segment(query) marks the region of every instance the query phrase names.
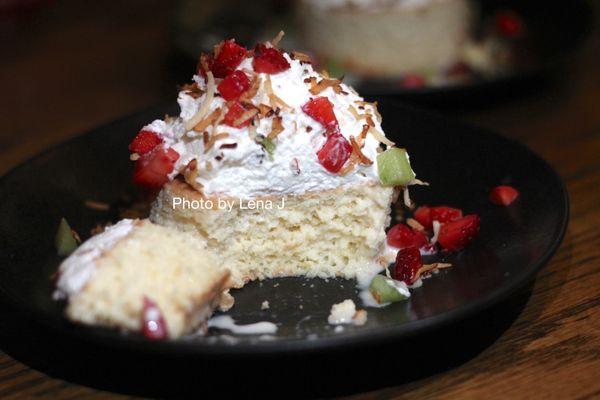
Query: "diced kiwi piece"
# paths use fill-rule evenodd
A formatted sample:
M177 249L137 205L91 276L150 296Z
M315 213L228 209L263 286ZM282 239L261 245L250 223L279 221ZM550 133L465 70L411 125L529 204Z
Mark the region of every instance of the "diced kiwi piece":
M265 149L271 158L272 158L276 147L275 143L270 139L266 137L262 140L262 145Z
M76 239L71 228L65 218L61 218L61 220L55 238L55 244L57 251L58 255L63 256L68 256L79 246Z
M376 275L373 279L370 285L369 290L375 299L379 304L403 301L408 298L398 291L392 284L391 279L388 278L382 275Z
M406 150L401 148L391 148L382 153L377 156L378 172L380 180L383 186L405 186L416 176L411 167Z

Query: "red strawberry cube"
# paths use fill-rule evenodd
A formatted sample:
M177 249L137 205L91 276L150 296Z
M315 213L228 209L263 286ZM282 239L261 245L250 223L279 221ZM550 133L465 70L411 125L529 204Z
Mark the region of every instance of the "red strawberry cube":
M303 105L302 109L305 113L325 127L329 131L339 133L339 124L335 115L332 104L327 97L315 97Z
M479 216L472 214L450 222L443 224L440 229L438 237L438 242L443 249L447 251L457 251L465 247L478 233L480 225L480 220Z
M133 182L140 185L144 186L149 189L157 189L163 186L168 180L168 174L172 172L179 155L176 151L170 148L166 149L157 146L152 152L144 154L136 162L134 171Z
M489 198L492 203L501 206L507 206L514 202L519 195L519 192L514 188L510 186L504 185L494 187L490 193Z
M245 107L240 103L235 101L230 103L229 108L223 119L223 124L236 128L241 128L247 126L251 121L251 117L241 122L236 123L239 119L247 111Z
M418 271L423 265L421 255L417 247L408 247L398 251L396 259L396 263L390 272L393 279L402 281L409 285L413 284L416 279L416 275Z
M153 340L163 340L168 338L168 331L166 322L162 313L157 304L152 300L144 295L143 300L141 330L142 335L147 338Z
M157 133L144 129L140 131L129 145L129 149L132 153L136 153L140 155L143 155L153 150L157 146L163 142Z
M446 206L439 206L435 207L430 208L431 221L437 221L443 224L447 222L462 218L463 214L462 215L462 210Z
M352 153L352 146L340 133L334 133L329 135L326 141L322 147L317 153L318 160L325 169L332 173L338 173Z
M250 86L250 82L248 78L245 73L239 70L236 70L230 74L221 81L218 86L218 90L221 95L226 101L237 100Z
M279 50L262 44L258 44L255 49L254 56L252 64L255 72L260 73L275 74L286 70L290 68L290 64Z
M431 209L429 207L425 206L419 206L415 211L413 215L413 218L417 221L424 227L427 229L431 229L432 227Z
M405 224L400 223L393 226L387 233L387 243L391 246L398 248L415 247L420 248L428 244L429 242L426 236L422 233L414 230Z
M242 46L236 44L234 38L223 42L218 52L213 59L209 61L209 67L215 78L224 78L233 72L247 55L247 50Z

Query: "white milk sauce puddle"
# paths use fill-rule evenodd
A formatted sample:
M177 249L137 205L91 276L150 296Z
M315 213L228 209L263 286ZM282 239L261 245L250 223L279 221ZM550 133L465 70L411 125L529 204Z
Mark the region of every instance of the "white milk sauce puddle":
M263 321L255 323L243 325L237 325L231 316L225 315L221 315L212 318L208 320L208 327L211 328L211 327L221 329L228 330L235 334L246 335L263 335L276 333L278 329L277 325L271 322Z

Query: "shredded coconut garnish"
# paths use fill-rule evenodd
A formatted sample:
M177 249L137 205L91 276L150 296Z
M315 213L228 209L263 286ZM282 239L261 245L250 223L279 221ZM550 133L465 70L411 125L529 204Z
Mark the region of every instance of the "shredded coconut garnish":
M283 30L282 30L278 32L278 33L270 42L272 46L272 47L277 48L278 45L280 41L281 41L285 34Z
M203 132L207 127L212 125L220 116L221 112L221 108L219 107L215 109L215 110L193 127L193 130L197 132Z
M286 103L273 92L270 76L267 75L265 81L265 89L271 102L271 106L278 106L284 108L290 108L290 106Z
M249 102L254 98L258 91L260 87L260 81L257 74L253 74L252 77L250 88L243 93L239 98L240 102Z
M284 128L282 124L282 117L276 116L278 117L273 118L271 132L266 136L270 139L272 139L276 137L284 130Z
M309 55L296 51L292 51L291 55L293 59L303 62L307 62L311 63L313 61L312 60Z
M227 133L220 133L215 135L211 135L207 141L206 142L204 151L205 153L207 152L213 147L217 140L226 139L230 135ZM206 134L205 137L206 139Z
M414 203L411 201L408 187L404 187L403 190L403 196L404 204L407 208L411 209L414 207Z
M431 264L424 264L416 273L413 281L417 281L423 275L433 271L441 269L448 268L452 266L452 264L446 263L435 263Z
M216 88L214 79L213 75L211 71L206 71L207 79L207 90L205 99L197 113L193 116L190 120L186 121L185 126L186 130L190 131L195 126L204 118L209 109L213 99Z
M394 147L395 145L396 144L387 138L380 132L377 129L370 127L368 132L371 133L376 140L390 147Z
M331 79L325 78L316 83L316 79L314 78L309 78L311 86L309 90L310 94L316 95L320 93L330 87L332 87L335 93L341 93L342 90L340 84L341 82L337 79Z
M254 108L247 110L240 115L233 123L234 126L237 127L253 117L258 114L259 110L255 108Z
M437 242L440 229L441 225L439 221L435 220L432 222L433 230L433 235L430 241L431 244L435 244Z
M412 218L408 218L406 221L406 224L412 228L416 230L421 232L425 231L425 229L423 225L422 225L416 220Z
M350 141L353 148L353 154L356 154L361 164L370 165L374 162L372 161L363 154L359 145L353 136L350 136Z

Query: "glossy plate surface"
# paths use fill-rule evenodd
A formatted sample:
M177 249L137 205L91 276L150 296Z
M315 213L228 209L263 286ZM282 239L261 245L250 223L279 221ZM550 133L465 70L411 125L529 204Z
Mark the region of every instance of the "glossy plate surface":
M531 280L553 254L561 242L568 221L568 198L559 177L547 163L522 145L487 131L448 120L429 113L383 103L381 107L386 134L410 152L412 163L420 178L429 181L431 186L412 189L412 198L419 204L446 204L462 208L465 212L479 214L482 222L479 236L465 251L445 258L455 266L427 279L422 287L414 290L411 300L381 309L368 308L368 323L361 327L348 327L338 333L326 322L331 306L349 297L361 304L353 281L289 278L253 283L235 293L236 305L229 314L240 324L263 320L275 322L280 328L274 337L236 336L224 331L213 331L208 337L162 342L149 342L135 334L124 335L112 330L82 327L71 324L62 316L63 304L51 300L51 277L60 262L54 249L53 240L60 217L65 216L75 230L85 238L97 223L117 219L114 213L94 210L84 206L86 199L114 203L124 194L135 191L130 184L132 165L128 158L127 144L143 125L167 112L173 115L175 110L168 107L157 107L125 118L95 130L50 150L10 172L0 180L0 297L47 327L112 346L124 346L150 352L157 351L172 354L262 354L296 351L324 350L404 338L463 318L505 299ZM519 199L508 208L494 206L487 200L490 188L499 184L511 184L521 191ZM268 300L271 309L261 311L261 302Z

